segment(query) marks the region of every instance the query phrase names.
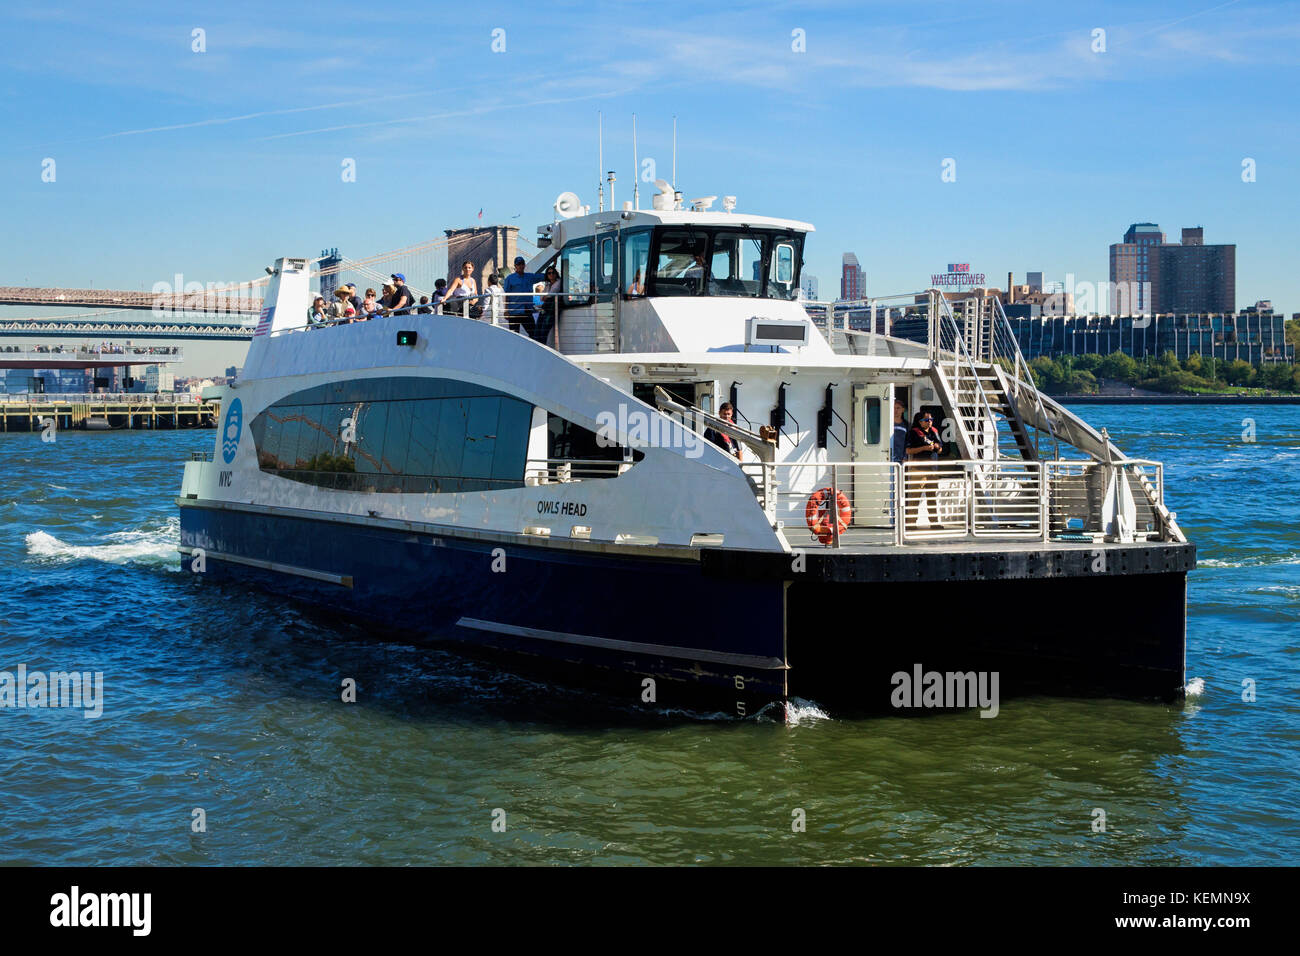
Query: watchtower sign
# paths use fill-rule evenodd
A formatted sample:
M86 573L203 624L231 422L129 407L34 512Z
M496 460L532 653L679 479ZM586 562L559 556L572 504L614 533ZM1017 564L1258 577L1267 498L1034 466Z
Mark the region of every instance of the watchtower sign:
M985 285L985 274L970 272L970 263L947 263L947 273L931 274L931 285L935 287L949 287L953 288L970 287L976 287Z

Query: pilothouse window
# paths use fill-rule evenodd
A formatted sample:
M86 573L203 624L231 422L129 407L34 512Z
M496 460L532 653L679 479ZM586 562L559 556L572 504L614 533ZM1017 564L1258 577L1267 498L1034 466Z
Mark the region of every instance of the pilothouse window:
M708 288L708 295L757 297L761 295L763 261L768 240L763 234L720 232L714 234Z
M743 227L673 227L656 228L651 246L652 267L647 290L651 296L712 296L793 299L797 297L803 234Z
M586 305L591 304L592 280L592 246L590 241L583 241L564 247L561 258L561 268L564 293L564 307Z
M630 297L646 295L647 275L651 234L649 230L625 233L623 237L623 276L622 281L624 293Z
M708 234L694 231L665 231L660 232L653 276L654 287L650 294L664 296L698 295L702 293L708 252Z

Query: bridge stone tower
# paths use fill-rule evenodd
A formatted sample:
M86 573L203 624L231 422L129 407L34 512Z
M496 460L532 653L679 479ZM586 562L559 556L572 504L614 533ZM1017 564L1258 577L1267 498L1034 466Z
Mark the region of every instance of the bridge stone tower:
M320 293L328 305L334 301L334 294L338 286L340 276L340 272L332 272L329 274L320 276ZM328 269L341 265L343 260L337 248L322 250L319 266L322 272Z
M461 263L468 260L475 264L474 278L478 281L480 289L486 287L486 278L492 271L500 271L503 275L511 269L517 248L518 226L491 226L473 228L444 230L448 240L447 253L448 281L460 274Z

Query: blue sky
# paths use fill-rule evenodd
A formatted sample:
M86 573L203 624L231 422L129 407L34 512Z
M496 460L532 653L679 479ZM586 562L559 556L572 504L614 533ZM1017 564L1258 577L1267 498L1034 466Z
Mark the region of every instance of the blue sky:
M1300 175L1297 117L1300 5L1262 2L886 4L855 2L708 5L664 3L290 4L75 4L0 11L9 53L0 71L7 135L0 149L7 227L0 238L0 284L148 288L178 272L200 282L250 279L277 255L313 255L330 245L355 258L412 244L478 220L518 224L529 237L564 189L595 203L597 110L604 112L606 167L617 169L619 198L631 198L631 114L637 113L640 151L669 178L672 116L678 117L678 185L688 196L736 194L741 211L805 219L817 225L805 258L824 296L837 293L841 253L856 251L874 295L920 289L949 262L963 261L1001 286L1008 270L1092 282L1107 279L1107 249L1133 221L1156 221L1175 241L1182 226L1204 225L1207 242L1236 242L1238 305L1269 297L1286 312L1300 311L1300 271L1294 266ZM956 160L956 182L941 182L941 163ZM193 30L205 30L206 53L192 52ZM55 159L55 182L40 180L45 158ZM1245 158L1256 162L1256 182L1241 181ZM356 162L356 182L342 182L341 163ZM497 28L505 30L505 53L490 49ZM1105 52L1093 52L1095 29L1105 29ZM795 30L804 31L806 53L792 49Z

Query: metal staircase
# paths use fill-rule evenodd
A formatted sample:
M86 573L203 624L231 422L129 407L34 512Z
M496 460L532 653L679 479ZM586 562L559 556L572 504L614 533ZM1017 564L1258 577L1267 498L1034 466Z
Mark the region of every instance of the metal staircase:
M1033 461L1038 457L1033 438L1019 412L1005 373L999 365L971 363L957 366L955 374L951 366L936 365L936 382L948 405L956 411L957 441L964 456L972 459L987 460L1002 458L1020 458Z
M963 453L982 460L1005 458L1039 459L1041 424L1051 421L997 298L971 299L961 303L960 314L955 314L943 294L932 291L930 299L931 326L929 338L940 388L955 410ZM1055 430L1048 429L1049 436L1055 441Z

